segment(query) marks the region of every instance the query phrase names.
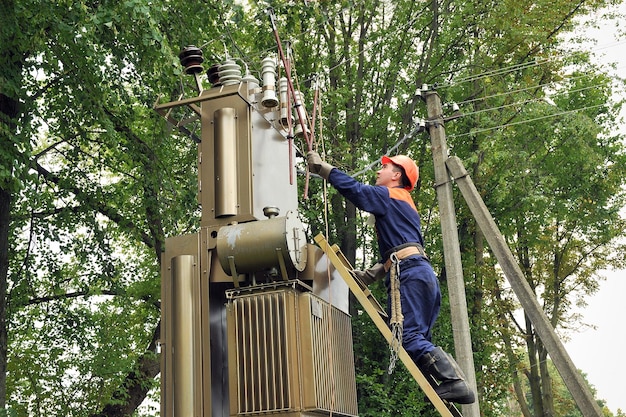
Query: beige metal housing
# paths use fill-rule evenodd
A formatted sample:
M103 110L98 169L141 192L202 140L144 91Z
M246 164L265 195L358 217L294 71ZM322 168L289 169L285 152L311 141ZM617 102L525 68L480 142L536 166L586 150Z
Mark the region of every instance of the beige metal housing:
M295 151L286 138L275 129L273 123L277 116L263 108L253 107L258 97L246 88L246 83L205 90L201 97L202 142L199 146L199 200L202 207L201 226L221 225L265 219L264 207L277 207L281 213L297 212L297 184L295 180L295 167L289 165L295 158Z
M292 416L302 416L320 412L343 416L357 416L357 403L355 391L343 387L354 387L355 383L350 317L346 314L317 297L302 282L295 280L289 282L247 289L229 291L227 310L230 382L230 416L250 416L269 413Z
M198 147L198 198L202 208L199 232L167 238L161 264L162 285L161 362L161 416L166 417L219 417L270 414L277 416L357 415L356 392L350 319L348 312L348 287L319 248L307 242L305 230L298 217L297 184L295 180L295 150L278 127L279 110L261 106L261 89L247 83L230 83L199 92L198 96L155 106L156 110L171 122L170 110L178 106L189 107L201 119L202 137Z

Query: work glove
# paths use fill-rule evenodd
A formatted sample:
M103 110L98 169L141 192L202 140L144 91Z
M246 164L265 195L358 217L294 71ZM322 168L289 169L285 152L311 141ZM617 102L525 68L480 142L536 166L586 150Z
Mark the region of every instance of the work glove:
M386 273L383 263L377 263L365 271L359 270L353 270L351 271L354 276L362 281L365 285L369 285L385 277Z
M308 168L311 173L320 175L323 178L327 180L333 168L335 167L323 161L318 153L314 151L309 151L307 154L307 160Z

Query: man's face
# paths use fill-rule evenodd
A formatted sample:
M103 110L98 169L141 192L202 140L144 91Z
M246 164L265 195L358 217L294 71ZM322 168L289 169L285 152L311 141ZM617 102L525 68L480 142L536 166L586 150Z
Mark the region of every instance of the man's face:
M388 187L393 185L395 181L399 181L401 174L399 171L395 170L393 164L388 163L382 165L381 169L377 172L376 185L388 186Z

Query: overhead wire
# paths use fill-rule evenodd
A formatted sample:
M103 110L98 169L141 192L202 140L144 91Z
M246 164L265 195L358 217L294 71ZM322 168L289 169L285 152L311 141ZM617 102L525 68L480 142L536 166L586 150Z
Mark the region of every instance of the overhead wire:
M486 96L482 96L462 101L456 102L459 106L476 102L483 101L494 98L520 93L531 90L535 90L557 84L561 82L560 80L554 80L546 83L533 85L513 90L510 90ZM588 74L582 74L584 75L569 77L563 77L567 80L572 81L592 76Z
M553 61L557 59L562 58L563 54L560 54L554 57L543 59L537 59L511 65L506 67L489 70L462 78L460 78L449 83L441 83L437 85L438 89L457 86L463 83L472 82L488 77L503 75L523 69L530 69ZM344 59L338 63L323 72L329 73L349 60L351 60L365 53L386 40L382 38L377 42L373 42L367 47ZM397 27L392 33L398 33L404 31L414 23L416 17ZM358 2L352 1L350 5L343 8L344 12L360 5L364 4L364 0ZM251 56L256 56L261 57L275 51L273 47L257 53ZM624 43L626 41L619 41L612 44L595 48L595 50L600 50ZM226 28L231 42L240 53L243 53L234 40L230 31ZM318 30L327 23L320 23L317 27ZM326 20L323 14L322 19Z
M470 99L458 102L456 103L460 106L464 104L469 104L474 102L483 101L488 99L511 95L522 92L544 88L553 85L557 85L565 81L573 81L586 78L593 77L595 74L586 73L581 75L575 76L565 76L560 80L554 80L546 83L533 85L513 90L506 91L487 96L483 96ZM620 78L616 76L609 76L610 78L619 80ZM623 66L620 66L615 69L623 68ZM440 88L438 85L437 87L439 90ZM577 91L576 89L571 91ZM593 87L598 87L594 85Z
M388 154L392 154L399 146L407 140L413 137L418 133L422 132L424 130L423 127L418 124L408 133L406 134L400 139L390 148L387 151ZM350 175L357 177L367 173L372 170L373 167L380 164L380 160L376 160L370 163L365 167L359 171Z
M584 91L598 88L598 84L595 84L565 91L556 91L551 94L526 100L519 101L498 106L475 110L470 112L463 112L458 118L463 118L482 113L494 111L516 106L520 106L531 103L544 101L548 102L552 99L560 96L564 94L572 94ZM535 121L577 112L600 107L608 105L604 102L603 104L578 108L550 114L540 118L522 120L485 128L477 129L473 129L471 133L457 134L452 134L448 137L462 137L474 134L526 123L531 123ZM533 89L545 88L551 85L557 85L561 82L558 80L550 83L541 84L520 89L488 96L481 99L473 99L462 103L470 103L479 100L504 96ZM572 80L593 76L588 74L570 78Z
M475 74L453 80L449 83L438 84L436 89L442 89L460 86L461 84L473 82L490 77L504 76L508 74L545 65L558 59L564 58L562 53L551 58L533 60L515 64L505 67L488 70ZM475 98L460 102L460 105L493 98L512 95L530 90L544 88L558 84L558 79L549 83L539 84L483 97ZM367 52L384 41L383 37L379 42L373 42L363 49L350 54L332 67L316 73L318 80L320 74L327 74L343 64L348 60L353 59ZM543 100L545 98L536 98L514 103L464 113L461 117L467 117L479 113L494 111L513 106L526 104L535 101ZM474 133L482 132L523 123L529 123L537 119L525 121L519 121L472 131ZM391 152L416 133L416 129L397 141L388 151ZM557 113L545 116L539 119L553 117L600 106L589 106L589 107ZM380 162L374 161L353 175L357 176L366 173ZM397 33L405 30L414 23L415 18L398 27L392 33ZM597 51L610 48L625 43L620 41L593 49ZM322 14L323 22L318 25L318 29L327 24L326 16ZM590 75L583 75L568 78L572 80L583 78ZM228 31L231 43L235 44L234 38ZM570 91L575 92L594 87L593 86ZM450 136L456 137L469 135L469 133ZM274 48L263 51L269 54ZM360 2L351 2L352 6ZM344 10L351 8L347 6Z
M437 88L439 90L452 87L457 87L462 84L469 83L496 76L501 76L523 70L531 69L556 60L558 58L562 58L562 56L560 55L550 59L540 60L518 64L515 64L505 67L487 71L469 76L447 83L438 83Z
M556 58L551 59L535 60L511 65L511 66L486 71L482 73L473 74L466 77L451 81L450 83L444 84L438 84L438 88L444 88L454 86L464 83L474 82L484 78L507 74L513 72L519 71L519 70L532 68L552 61Z
M536 121L543 120L564 115L575 113L581 111L588 110L605 106L607 104L602 104L594 105L565 111L551 114L531 119L527 119L521 120L487 128L473 129L469 132L461 134L452 134L448 135L449 138L456 137L463 137L494 130L522 124L531 123Z
M565 51L550 58L540 59L514 64L501 68L490 70L460 78L451 82L438 84L437 88L441 89L459 85L465 83L474 82L486 78L498 75L503 75L525 69L529 69L552 62L562 58L566 55ZM598 51L606 49L626 43L626 41L618 41L599 47L593 48L593 51Z
M461 118L478 114L493 111L500 110L511 107L519 106L535 102L548 101L553 97L557 97L566 93L562 92L556 92L550 95L531 98L511 103L509 103L493 107L485 108L480 109L469 112L465 112L458 117ZM577 89L567 90L567 94L575 93L593 89L599 87L596 85L582 87Z

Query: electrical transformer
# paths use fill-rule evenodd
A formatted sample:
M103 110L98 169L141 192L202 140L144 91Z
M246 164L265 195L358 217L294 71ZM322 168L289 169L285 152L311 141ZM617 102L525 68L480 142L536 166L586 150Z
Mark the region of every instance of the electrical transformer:
M261 83L249 74L242 75L240 66L231 58L212 66L207 72L210 88L204 89L202 50L187 46L180 55L185 72L195 78L198 95L156 105L156 111L183 131L187 122L194 121L201 126L201 136L196 140L198 153L198 198L201 208L201 218L197 233L167 238L162 260L161 375L161 416L166 417L214 417L268 415L283 416L358 416L351 327L348 309L348 288L320 249L307 241L305 229L299 218L295 164L296 154L284 108L294 102L284 90L284 82L277 84L277 61L269 56L262 62ZM192 114L187 119L176 119L173 111L182 107Z

